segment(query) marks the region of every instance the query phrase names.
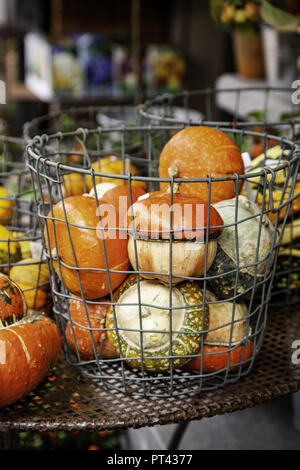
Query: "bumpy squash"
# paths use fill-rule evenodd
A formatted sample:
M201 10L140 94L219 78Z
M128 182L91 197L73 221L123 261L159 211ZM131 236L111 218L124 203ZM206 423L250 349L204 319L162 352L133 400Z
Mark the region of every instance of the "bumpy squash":
M103 297L109 294L109 283L107 274L104 247L106 252L108 269L118 271L109 273L112 290L116 289L126 277L129 266L129 262L127 250L127 237L122 236L117 226L110 228L116 228L115 234L106 228L103 233L99 225L99 212L95 198L83 196L74 196L65 199L56 204L53 209L53 214L56 220L47 219L45 230L45 239L48 251L51 255L57 275L62 276L65 287L74 294L80 297L81 291L78 276L80 277L83 294L86 299L95 299ZM55 247L54 226L58 245ZM68 232L67 221L69 225L70 239ZM74 267L79 267L78 274ZM49 217L52 217L52 212L49 212ZM102 236L107 237L102 241ZM58 262L61 261L60 268ZM64 207L66 212L65 218ZM72 248L75 254L75 259Z
M170 346L171 337L170 330L170 292L168 287L155 280L139 280L141 298L139 300L137 279L136 275L130 275L115 293L115 301L116 305L114 311L111 305L108 310L106 320L108 339L117 352L124 358L130 367L143 368L150 372L160 372L170 369L170 356L174 357L173 362L173 367L179 367L189 361L189 355L196 354L200 346L201 338L208 325L208 308L204 307L204 319L203 315L203 294L198 284L191 282L183 282L172 288L172 352ZM140 320L142 323L142 332L140 336ZM143 346L141 346L141 337L142 336ZM140 305L142 318L140 319ZM117 322L115 324L115 314Z
M265 275L268 273L272 266L274 255L272 248L274 241L274 227L266 215L262 216L262 223L260 223L261 210L257 205L240 194L237 206L235 198L227 201L222 201L214 205L224 220L224 228L220 236L217 241L218 246L216 256L209 270L208 275L207 286L220 300L233 298L236 295L243 296L238 299L243 301L251 295L255 278L257 283L263 280ZM236 207L238 207L237 220L238 223L235 226ZM259 244L258 255L258 260L256 256L258 244Z
M19 286L5 275L0 272L0 328L7 326L19 320L23 317L27 310L27 306L25 298L22 291Z
M28 258L21 261L11 268L10 273L10 279L17 283L22 290L26 300L27 305L29 309L43 311L47 314L51 305L51 296L49 274L48 266L46 262L39 259Z

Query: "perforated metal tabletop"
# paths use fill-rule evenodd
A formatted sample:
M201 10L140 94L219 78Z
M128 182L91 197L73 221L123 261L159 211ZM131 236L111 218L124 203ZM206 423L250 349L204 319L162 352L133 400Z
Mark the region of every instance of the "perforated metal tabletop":
M0 432L11 430L17 431L26 430L44 431L63 430L111 430L187 422L239 410L269 401L296 391L300 390L300 364L292 363L293 342L300 339L300 303L286 308L269 308L268 322L263 345L253 369L250 374L242 378L236 383L196 396L185 395L171 398L146 398L125 395L114 390L108 390L97 383L85 379L65 362L63 356L56 368L32 394L14 405L0 410Z

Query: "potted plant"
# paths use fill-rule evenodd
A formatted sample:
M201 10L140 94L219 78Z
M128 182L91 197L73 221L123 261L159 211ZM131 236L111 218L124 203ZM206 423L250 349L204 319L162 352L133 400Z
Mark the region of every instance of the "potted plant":
M275 28L281 29L297 29L300 21L298 1L292 0L256 0L252 1L242 0L210 0L210 7L211 15L215 22L227 31L231 32L233 37L234 55L237 71L242 78L255 79L264 78L265 73L264 60L264 53L261 32L261 24L265 23Z

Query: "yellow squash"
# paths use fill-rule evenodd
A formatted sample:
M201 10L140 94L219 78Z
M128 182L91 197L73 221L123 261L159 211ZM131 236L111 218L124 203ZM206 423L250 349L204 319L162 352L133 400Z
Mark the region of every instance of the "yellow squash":
M74 173L67 174L63 176L62 177L62 193L64 198L67 197L71 196L82 195L84 191L84 182L83 175L79 173L73 172Z
M29 309L34 309L48 313L48 310L51 303L51 296L49 276L48 266L46 262L39 259L29 258L19 262L10 269L10 279L14 281L19 286L23 292Z
M96 172L101 172L109 174L126 175L130 172L134 176L138 176L139 174L138 170L134 165L130 163L129 159L125 159L125 169L123 164L123 160L115 156L109 156L93 163L91 168ZM100 183L109 182L118 185L124 184L124 180L110 177L105 177L95 176L95 185ZM90 191L93 187L92 175L86 175L86 183L87 191ZM145 189L147 184L143 181L132 181L132 186L139 186Z
M4 226L0 224L0 271L6 273L8 272L8 264L17 263L21 258L21 251L20 246L18 241L14 240L13 234Z
M277 213L276 209L281 204L288 200L290 196L290 186L288 182L282 201L281 200L283 194L284 186L286 182L286 168L275 172L275 176L272 187L272 200L270 199L269 188L266 187L264 198L262 191L260 191L261 180L260 176L251 178L248 180L249 186L245 184L242 189L241 194L249 197L247 190L252 190L255 198L257 193L257 204L265 210L273 209L273 212L269 211L268 216L272 223L276 223ZM252 168L246 173L249 174L255 173L264 167L265 158L272 160L278 160L278 165L274 162L266 166L269 168L274 169L284 162L279 160L284 157L284 152L279 145L269 148L265 155L264 153L252 160ZM300 197L293 200L289 215L300 211ZM294 194L300 194L300 180L295 184ZM283 207L280 211L279 216L279 220L283 219L286 211L286 207ZM273 176L271 173L267 175L267 180L270 182Z

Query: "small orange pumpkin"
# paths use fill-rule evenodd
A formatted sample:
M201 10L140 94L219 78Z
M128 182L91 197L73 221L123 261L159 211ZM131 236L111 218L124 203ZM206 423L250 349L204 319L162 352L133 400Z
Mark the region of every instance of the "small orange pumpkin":
M204 345L203 350L203 373L217 372L228 367L231 372L236 370L241 366L237 365L242 361L241 367L245 366L249 364L249 360L253 355L253 342L248 341L247 345L240 345L231 349L227 346L214 346ZM201 353L183 367L184 370L199 373L201 372Z
M239 174L244 174L244 166L240 150L233 140L223 132L212 127L204 126L192 126L181 130L171 137L164 147L160 155L159 164L159 176L162 178L169 178L170 170L172 170L174 176L180 178L207 178L208 173L213 177L229 177L236 173ZM234 181L227 180L225 181L216 181L211 184L211 203L233 198L236 194ZM209 196L209 190L207 182L190 182L188 183L182 182L182 192L196 195L207 201ZM168 186L168 182L162 182L160 186L162 190L166 190ZM242 180L240 180L239 191L242 189Z
M52 367L55 366L60 356L62 343L61 336L57 327L52 320L39 312L27 309L27 305L23 303L23 297L21 292L17 287L8 277L1 275L2 287L7 292L2 295L10 297L12 302L7 303L5 299L1 300L0 344L0 407L4 407L12 404L19 400L35 389L47 374ZM16 314L11 314L14 307Z
M50 210L45 229L45 239L48 250L51 254L58 277L62 274L63 281L66 288L75 295L81 296L79 276L84 297L88 299L95 299L103 297L110 293L109 282L106 270L106 259L109 270L119 271L109 273L112 290L118 287L126 277L129 266L129 262L127 250L127 237L124 231L117 230L117 219L115 225L108 228L104 227L103 232L99 223L99 210L101 215L101 204L97 208L97 203L95 198L83 196L71 196L57 203L53 208L53 215L56 220L51 220L52 214ZM54 227L56 235L57 245L55 247ZM77 263L78 270L74 269ZM109 228L115 229L113 233ZM69 238L68 226L70 233Z
M160 191L149 193L146 197L139 200L128 210L126 223L129 234L128 251L130 262L135 270L139 269L142 277L149 279L157 278L167 285L170 281L174 284L183 281L185 277L199 277L210 268L216 254L217 244L214 239L222 232L223 221L216 209L198 197L188 194L181 194L176 186L172 198L170 193ZM170 241L172 237L172 280L170 276ZM208 230L208 242L206 247L206 236ZM171 236L171 227L174 231Z

